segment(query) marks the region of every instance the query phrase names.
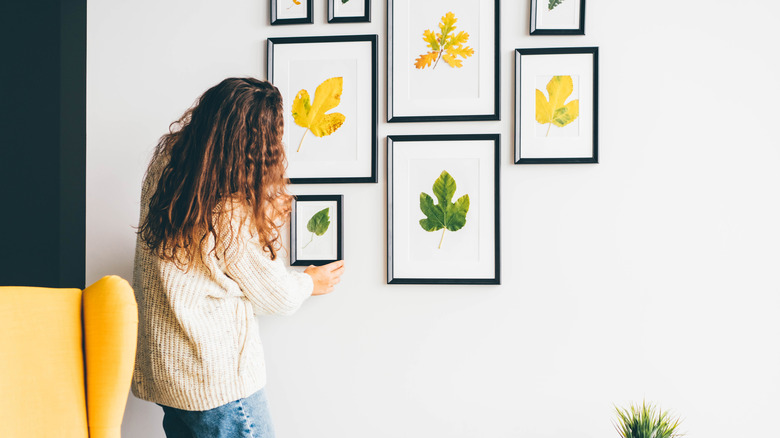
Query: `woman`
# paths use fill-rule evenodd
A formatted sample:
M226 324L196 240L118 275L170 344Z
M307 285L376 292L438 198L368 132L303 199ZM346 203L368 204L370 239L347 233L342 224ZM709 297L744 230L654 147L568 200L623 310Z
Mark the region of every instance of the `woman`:
M266 380L262 346L254 319L255 314L291 314L311 295L328 294L339 281L344 269L342 260L320 267L309 266L303 273L288 271L278 256L281 248L279 230L290 211L291 196L286 191L282 98L278 90L270 83L250 78L228 78L205 92L160 141L144 177L134 273L134 286L139 307L139 337L132 389L135 396L161 405L164 411L163 426L168 437L274 437L263 388Z

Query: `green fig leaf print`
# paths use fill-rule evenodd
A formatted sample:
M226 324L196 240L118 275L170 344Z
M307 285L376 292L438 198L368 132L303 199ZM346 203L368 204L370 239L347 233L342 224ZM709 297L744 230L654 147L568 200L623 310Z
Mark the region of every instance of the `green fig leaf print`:
M572 93L574 89L573 81L571 76L553 76L547 84L546 89L548 93L549 100L540 89L536 89L536 112L535 117L537 122L543 125L547 124L548 128L545 136L549 136L552 126L563 127L574 121L579 115L579 100L577 99L565 103Z
M452 199L456 191L457 187L455 180L445 169L433 184L433 192L437 199L438 203L434 204L433 198L424 192L420 193L420 208L426 218L419 221L421 227L428 232L433 232L438 230L442 230L442 235L437 248L441 249L445 231L449 230L453 232L460 230L465 226L470 203L469 195L465 194L452 203Z
M548 6L548 10L552 10L557 6L561 4L564 0L549 0Z
M307 230L312 233L311 238L303 247L304 248L310 244L313 240L315 235L318 236L322 236L328 230L330 223L329 211L329 207L315 213L310 219L307 224Z
M342 4L345 4L349 2L349 0L341 0Z
M306 135L310 130L316 137L321 137L331 135L342 126L346 118L343 114L335 112L331 113L326 113L339 105L343 88L343 77L335 77L324 80L316 89L313 103L307 90L303 89L298 92L292 104L292 113L295 123L303 128L307 128L302 137L297 150L299 153Z
M448 12L445 16L441 17L441 23L439 23L440 33L435 33L430 30L423 31L423 39L430 51L419 56L415 61L415 68L423 69L432 65L434 70L441 59L453 68L461 68L463 64L461 59L456 59L459 56L464 59L471 57L474 53L474 49L463 45L469 40L469 34L463 31L455 33L457 19L452 12Z

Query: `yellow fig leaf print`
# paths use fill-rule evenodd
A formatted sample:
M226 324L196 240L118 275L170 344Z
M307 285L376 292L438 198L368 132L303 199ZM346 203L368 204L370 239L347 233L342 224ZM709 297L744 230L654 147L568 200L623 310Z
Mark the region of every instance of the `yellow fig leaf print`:
M300 1L296 0L292 0L292 2L296 5L300 5L301 3Z
M549 100L540 89L536 89L536 121L541 124L549 124L546 136L548 136L552 126L563 127L575 120L579 115L579 101L578 99L565 103L572 93L574 88L573 81L571 76L553 76L548 83L546 87L549 98Z
M331 113L326 113L339 105L343 87L343 77L335 77L324 80L316 89L313 102L311 102L307 90L303 89L298 92L292 104L292 115L296 124L306 129L296 152L300 152L303 140L310 130L316 137L324 137L332 134L344 124L346 118L343 114L335 112Z
M416 69L423 69L432 65L434 70L441 59L453 68L461 68L463 64L463 60L474 55L474 49L463 45L469 40L469 34L463 31L455 33L457 19L451 11L441 18L439 25L440 32L435 33L431 30L425 30L423 33L423 39L430 51L421 55L416 59L414 64ZM464 59L458 59L459 56Z

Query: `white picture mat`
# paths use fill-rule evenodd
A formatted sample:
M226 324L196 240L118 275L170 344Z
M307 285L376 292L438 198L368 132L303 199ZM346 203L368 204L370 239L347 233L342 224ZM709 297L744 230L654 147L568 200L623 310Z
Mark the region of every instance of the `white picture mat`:
M495 106L495 4L493 0L456 0L452 1L434 0L413 3L409 0L393 0L392 83L392 96L393 116L458 115L478 115L493 114ZM455 32L466 31L470 37L465 45L474 49L474 55L464 60L462 68L452 68L441 60L435 70L430 67L418 70L414 65L415 59L430 50L423 40L423 32L428 29L438 33L440 20L448 12L453 12L457 19Z
M361 17L366 15L365 6L365 0L349 0L346 4L342 3L342 0L332 0L334 3L334 17Z
M276 2L277 19L289 19L306 18L307 16L308 1L312 0L297 0L302 4L297 5L291 0L270 0Z
M536 21L537 29L579 29L580 23L580 0L565 0L552 10L548 10L548 0L537 0L536 15Z
M515 85L519 96L519 111L516 111L516 124L519 128L520 158L587 158L593 156L593 101L594 97L593 54L547 54L543 55L519 55L516 66L518 81ZM535 135L538 123L535 118L537 77L545 75L578 75L579 93L579 137L556 137L540 138Z
M296 251L297 259L302 260L336 260L338 256L338 203L335 201L296 201ZM330 208L329 212L330 224L326 232L321 236L314 235L312 240L312 233L307 228L308 222L312 216L325 208Z
M284 102L285 131L283 141L285 145L288 162L287 177L292 178L337 177L370 177L372 168L373 122L372 43L368 41L349 42L284 44L274 44L273 81L282 94ZM344 124L330 136L318 137L296 124L292 116L292 105L295 97L301 89L306 89L312 102L314 102L316 88L327 78L343 76L343 89L340 104L329 112L339 112L346 116ZM301 152L296 152L305 132Z
M441 141L393 142L392 212L393 278L431 278L474 279L495 277L495 183L494 140L476 140L472 141ZM442 170L447 170L456 181L457 189L452 202L465 194L469 194L470 206L465 227L455 232L445 230L442 248L438 249L442 231L427 232L419 225L419 220L426 218L419 206L420 192L428 193L438 204L432 187Z

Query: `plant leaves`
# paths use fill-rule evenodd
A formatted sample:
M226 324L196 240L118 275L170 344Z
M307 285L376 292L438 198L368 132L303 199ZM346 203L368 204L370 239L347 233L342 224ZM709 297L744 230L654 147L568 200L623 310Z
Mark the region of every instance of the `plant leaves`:
M300 126L306 128L318 137L330 135L340 128L346 119L344 115L336 112L327 114L327 112L339 105L343 87L343 77L335 77L324 80L316 89L313 103L306 89L302 89L298 92L292 104L292 113L295 123Z
M307 224L307 230L317 235L317 236L321 236L328 230L330 223L329 211L329 207L319 211L313 215L310 219Z
M462 31L455 33L457 19L452 12L447 12L441 19L439 25L440 33L435 33L429 29L424 30L423 35L423 40L431 51L416 58L414 64L416 69L423 69L432 65L434 69L442 58L448 65L454 68L461 68L465 59L474 55L474 48L462 45L469 40L469 33ZM459 57L464 59L457 59Z
M548 83L546 87L549 97L549 101L541 90L536 89L536 112L535 117L537 122L541 124L553 124L559 127L564 127L576 119L579 115L579 100L573 100L566 104L563 103L569 98L573 91L573 81L571 76L553 76Z
M346 4L349 0L341 0L342 4Z
M433 198L424 192L420 193L420 209L427 217L419 221L422 228L426 231L431 232L443 229L453 231L457 231L463 228L466 223L466 218L470 205L469 194L462 195L454 204L451 201L457 189L456 183L453 177L444 169L433 185L433 192L439 204L434 204Z
M292 2L296 5L300 5L301 3L300 1L296 0L292 0Z
M552 10L553 9L564 1L565 0L549 0L548 6L548 10Z

